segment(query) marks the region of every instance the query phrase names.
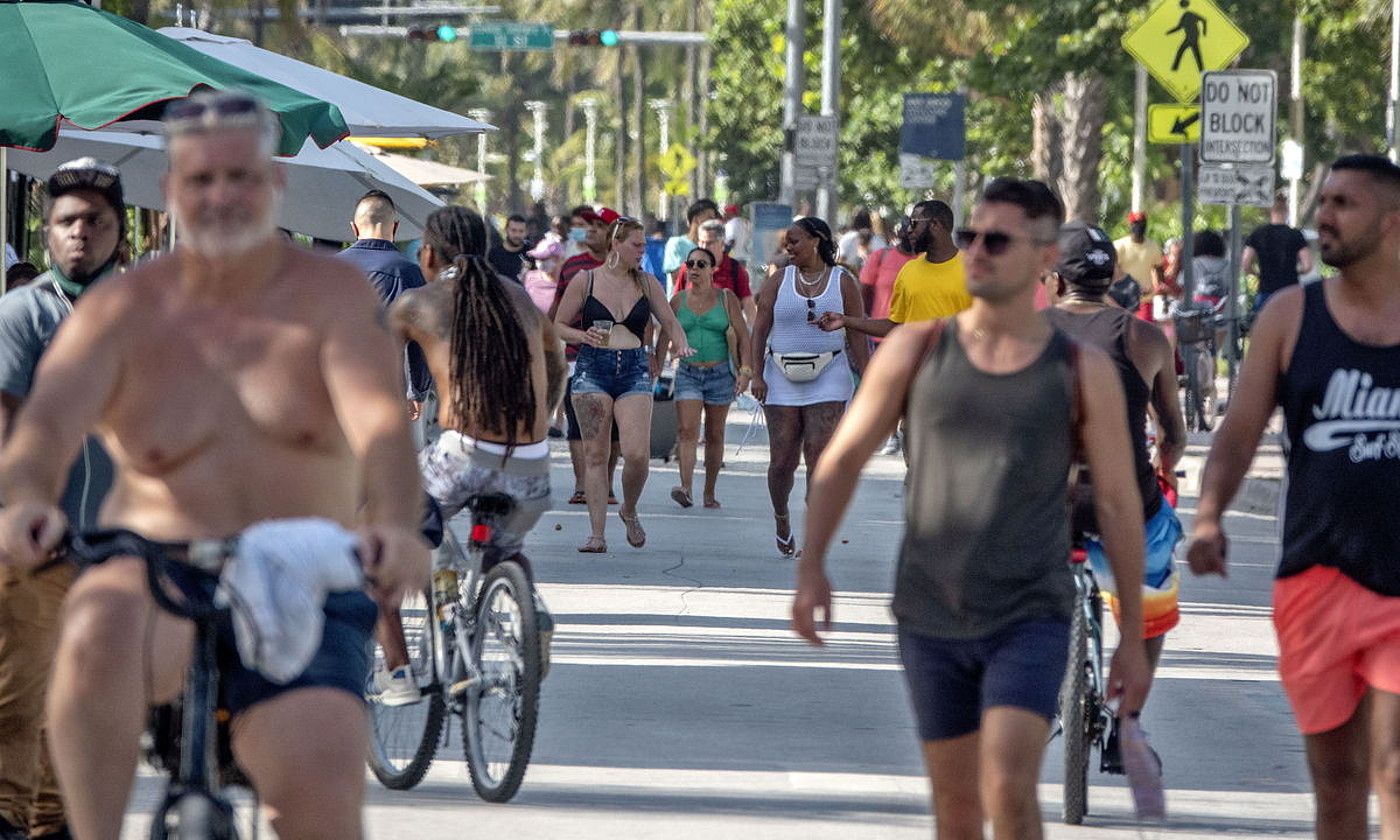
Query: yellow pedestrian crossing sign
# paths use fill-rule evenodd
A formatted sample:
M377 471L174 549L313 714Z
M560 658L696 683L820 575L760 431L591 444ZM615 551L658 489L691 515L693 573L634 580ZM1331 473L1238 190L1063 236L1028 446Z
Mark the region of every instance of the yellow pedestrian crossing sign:
M1148 139L1150 143L1174 145L1192 144L1199 141L1200 133L1200 106L1195 104L1171 104L1150 104L1148 111Z
M1238 28L1212 0L1161 0L1149 12L1146 18L1122 37L1122 46L1136 59L1180 102L1190 102L1196 99L1202 86L1202 73L1224 69L1232 63L1249 44L1249 37Z

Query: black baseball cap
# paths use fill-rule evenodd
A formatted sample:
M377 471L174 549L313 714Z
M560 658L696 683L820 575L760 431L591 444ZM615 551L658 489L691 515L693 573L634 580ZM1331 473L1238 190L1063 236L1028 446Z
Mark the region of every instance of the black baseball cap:
M68 193L83 190L95 192L103 196L114 209L123 228L125 223L125 206L123 190L119 172L115 166L92 157L83 157L61 164L48 179L46 186L50 201Z
M1060 257L1055 270L1065 281L1073 284L1108 285L1115 273L1116 263L1116 250L1110 238L1101 228L1076 220L1062 226L1058 239Z

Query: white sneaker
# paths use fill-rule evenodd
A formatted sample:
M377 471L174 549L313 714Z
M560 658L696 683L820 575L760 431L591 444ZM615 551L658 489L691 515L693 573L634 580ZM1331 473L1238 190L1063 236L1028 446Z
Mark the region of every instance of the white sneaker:
M418 702L423 698L410 665L406 665L391 672L384 670L376 671L375 682L380 691L378 701L380 705L392 707L411 705Z

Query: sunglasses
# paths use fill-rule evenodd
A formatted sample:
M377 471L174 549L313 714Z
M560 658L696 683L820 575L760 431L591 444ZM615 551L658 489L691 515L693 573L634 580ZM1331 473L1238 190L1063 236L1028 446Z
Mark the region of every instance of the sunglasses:
M708 268L713 268L713 263L702 260L688 260L684 263L689 269L696 270Z
M183 98L171 101L164 110L162 119L166 125L178 127L195 124L209 126L229 124L255 124L262 119L262 106L254 96L239 92L218 92L213 94Z
M815 322L817 318L815 310L815 300L811 298L807 298L806 302L807 306L807 321L810 323Z
M989 255L996 256L1003 254L1008 248L1012 242L1024 238L1015 236L999 231L979 231L967 228L961 228L954 232L953 240L960 250L967 250L980 239L984 248Z

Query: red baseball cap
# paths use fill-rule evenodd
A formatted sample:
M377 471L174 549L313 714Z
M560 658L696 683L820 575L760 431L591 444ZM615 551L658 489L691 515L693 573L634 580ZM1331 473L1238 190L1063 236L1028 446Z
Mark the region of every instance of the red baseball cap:
M734 217L740 215L742 209L736 204L731 204L726 205L724 208L724 214L729 217Z
M1127 221L1131 224L1133 223L1146 221L1147 217L1144 211L1131 211L1127 217Z
M610 208L606 207L600 207L597 212L597 218L605 224L610 225L618 219L621 218L621 214Z

